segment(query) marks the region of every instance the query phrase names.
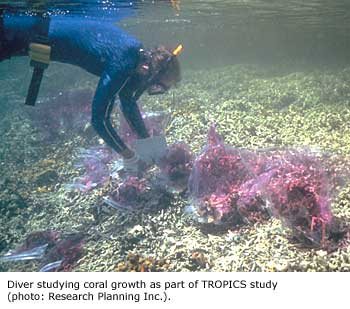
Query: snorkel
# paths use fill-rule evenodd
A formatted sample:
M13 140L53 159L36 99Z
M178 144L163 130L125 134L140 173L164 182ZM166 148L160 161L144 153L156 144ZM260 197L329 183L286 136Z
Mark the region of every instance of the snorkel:
M141 86L136 90L133 97L136 101L147 89L148 95L164 94L171 86L162 81L162 77L166 77L167 72L172 69L171 65L176 63L176 66L178 66L177 60L177 56L180 55L183 50L182 44L179 44L174 50L170 52L164 48L163 49L159 48L154 51L149 51L141 50L142 61L137 70L137 72L140 78L140 82ZM157 57L163 57L163 59L154 59Z
M173 50L173 53L172 51L173 56L177 56L181 54L183 50L183 46L184 45L180 44Z

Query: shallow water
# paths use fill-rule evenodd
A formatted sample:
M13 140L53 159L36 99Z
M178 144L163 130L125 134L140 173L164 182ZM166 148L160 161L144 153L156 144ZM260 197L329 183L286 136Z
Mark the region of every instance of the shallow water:
M279 62L304 62L308 64L316 64L326 65L346 62L349 58L350 19L350 3L345 0L313 0L309 1L261 0L206 1L174 1L173 7L167 0L155 1L123 1L109 0L99 1L95 0L75 1L45 1L52 14L63 14L84 16L88 18L96 18L110 20L120 20L120 24L150 47L160 43L172 46L181 41L187 48L182 60L186 67L209 67L244 62L274 63ZM11 5L17 4L24 11L27 6L22 4L26 1L11 1ZM10 3L2 0L0 3ZM129 15L133 18L124 18Z
M182 1L178 7L166 1L90 1L46 1L51 14L74 15L116 21L118 25L150 47L160 44L173 47L182 42L185 49L180 59L184 78L177 88L164 95L156 97L143 96L139 101L145 111L166 111L171 116L165 132L168 142L184 141L189 145L194 155L198 155L206 142L206 135L210 124L215 122L228 145L256 150L274 147L309 147L333 158L343 175L332 202L332 212L345 223L350 223L350 193L347 188L350 166L350 43L350 5L348 1L314 0L306 2L277 0L215 1ZM43 129L42 122L35 120L29 107L23 105L31 74L27 57L0 62L0 140L2 144L0 151L0 256L19 246L30 232L51 229L64 233L83 233L85 237L83 258L74 269L87 271L140 270L135 259L151 259L152 270L171 271L308 271L350 271L350 246L346 239L340 248L328 253L320 248L305 248L292 237L291 231L276 218L252 225L224 228L220 226L209 227L197 222L186 214L190 201L188 193L175 193L161 211L132 213L110 208L102 201L121 180L115 178L111 184L101 185L86 192L70 190L68 186L85 175L78 158L82 148L88 151L101 143L86 119L74 126L64 121L46 121L45 125L52 125L50 130ZM67 64L52 63L45 73L37 108L46 106L42 117L53 117L64 114L75 105L56 99L61 93L77 93L85 93L84 98L92 96L99 78ZM40 264L32 261L20 263L0 263L0 271L38 271ZM10 5L29 15L25 1L0 1L0 6ZM106 165L113 172L113 161ZM114 120L118 123L118 114L114 113Z

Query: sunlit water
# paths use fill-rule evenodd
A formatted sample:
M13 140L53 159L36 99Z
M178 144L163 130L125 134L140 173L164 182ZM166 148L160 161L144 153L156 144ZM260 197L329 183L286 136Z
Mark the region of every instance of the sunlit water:
M294 1L280 0L247 0L219 1L213 0L195 1L191 0L183 1L133 1L100 0L68 1L47 1L47 7L52 14L61 14L82 15L88 18L96 18L114 20L119 20L119 25L138 37L147 46L153 46L160 43L167 45L174 45L181 41L185 46L186 50L182 60L186 67L196 67L226 65L230 63L245 62L305 62L322 64L339 63L349 60L350 43L350 2L345 0L312 0L307 2L299 0ZM25 1L1 1L24 11L28 8Z
M346 66L350 59L350 2L345 0L325 0L297 1L277 0L191 1L131 1L101 0L69 1L65 0L55 1L46 1L45 9L53 15L77 15L101 20L116 21L116 26L121 27L141 41L147 47L153 47L162 44L166 46L173 47L180 43L184 45L185 51L181 56L182 69L185 73L187 69L211 69L236 64L287 65L296 71L300 68L318 66L327 67ZM21 87L16 86L16 95L25 95L31 74L27 58L17 58L1 63L0 69L8 83L18 80ZM51 83L50 76L54 76L55 81L62 76L61 82L55 83L55 87L71 84L78 79L69 74L55 74L61 69L66 72L72 69L65 66L53 64L46 73L47 78L43 83L43 93ZM25 14L35 14L35 0L29 1L0 1L0 7ZM87 75L73 69L74 75L84 79ZM88 75L87 79L95 82L94 77Z

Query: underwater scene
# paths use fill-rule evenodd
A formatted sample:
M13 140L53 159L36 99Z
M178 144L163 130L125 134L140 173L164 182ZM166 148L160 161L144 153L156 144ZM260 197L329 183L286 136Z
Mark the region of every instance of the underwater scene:
M35 272L39 271L204 272L242 272L350 271L350 2L345 0L245 0L119 1L115 0L55 1L0 1L0 254L0 271Z

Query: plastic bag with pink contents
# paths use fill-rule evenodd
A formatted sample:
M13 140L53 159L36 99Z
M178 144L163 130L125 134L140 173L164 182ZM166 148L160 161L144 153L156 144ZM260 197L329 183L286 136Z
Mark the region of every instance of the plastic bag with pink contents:
M237 202L240 196L240 187L254 176L249 167L250 161L254 159L253 154L246 150L235 148L225 145L222 138L216 133L215 126L211 126L208 135L208 142L202 151L200 155L196 158L189 181L189 189L192 201L192 207L197 218L200 222L209 223L216 223L214 224L229 222L233 224L238 223L243 220L237 209Z
M256 180L256 184L265 177L262 190L269 203L272 214L277 218L281 219L286 226L292 229L294 237L308 244L319 245L325 244L329 238L334 226L333 216L331 210L333 180L333 176L330 170L322 156L316 154L307 149L279 149L281 150L267 151L263 154L265 162L265 172L260 175Z
M188 182L193 165L194 157L188 145L182 142L178 142L170 145L167 149L166 154L162 157L158 163L161 170L161 177L167 184L169 186L175 190L181 192L187 189L188 185Z

